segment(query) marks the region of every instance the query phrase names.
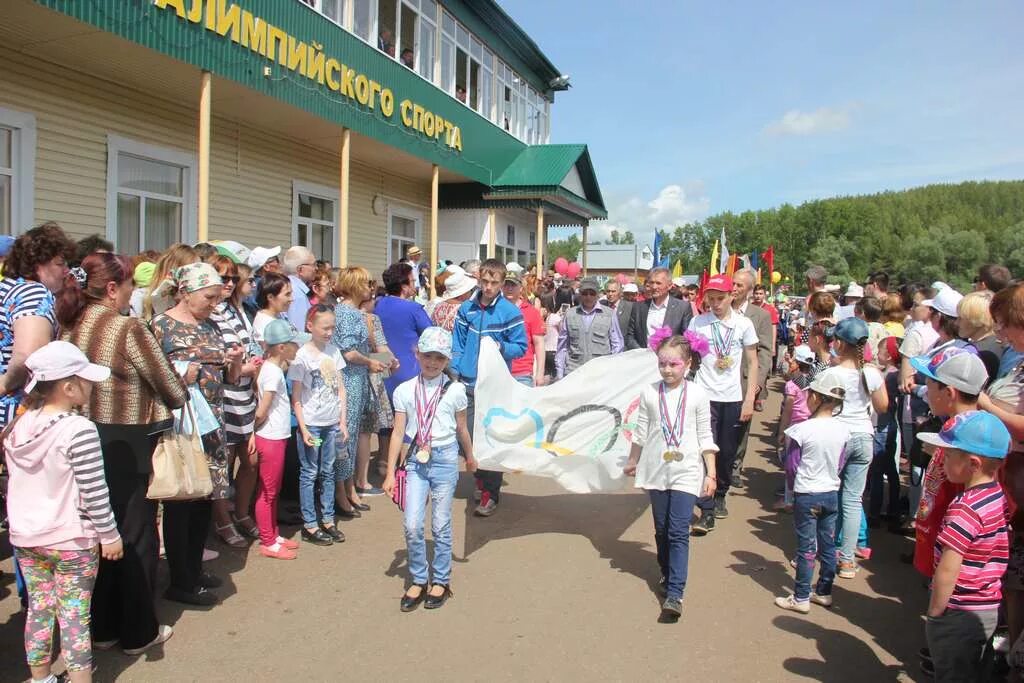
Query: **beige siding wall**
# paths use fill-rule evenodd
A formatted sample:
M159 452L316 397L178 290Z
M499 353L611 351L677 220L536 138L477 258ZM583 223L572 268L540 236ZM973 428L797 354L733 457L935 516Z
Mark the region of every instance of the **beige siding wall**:
M114 135L195 155L196 135L196 110L80 73L71 78L68 70L37 61L30 63L22 54L0 49L0 106L36 115L37 130L34 223L54 219L76 238L95 233L106 234L107 160L107 136ZM233 239L250 246L289 245L292 240L292 204L293 180L334 188L338 188L339 156L284 137L216 117L216 92L211 147L210 239ZM375 215L372 210L373 195L382 194L391 202L410 206L424 213L423 239L426 243L430 186L428 181L411 180L353 160L350 190L350 261L378 273L386 266L387 214Z

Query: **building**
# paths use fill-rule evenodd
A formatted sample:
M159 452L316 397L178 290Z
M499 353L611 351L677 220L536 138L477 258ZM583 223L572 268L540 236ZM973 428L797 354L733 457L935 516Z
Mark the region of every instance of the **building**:
M0 232L16 234L44 220L55 220L76 237L99 232L126 254L179 241L236 240L250 246L303 244L334 264L360 264L377 273L417 242L428 260L492 255L526 264L542 260L548 225L583 225L607 215L586 146L548 144L555 93L569 88L567 81L523 30L492 0L5 0L0 40Z
M609 277L622 273L630 277L639 277L641 281L653 266L653 254L649 246L634 244L591 244L586 246L586 255L581 251L577 257L578 262L583 263L584 256L586 257L587 273L592 276Z

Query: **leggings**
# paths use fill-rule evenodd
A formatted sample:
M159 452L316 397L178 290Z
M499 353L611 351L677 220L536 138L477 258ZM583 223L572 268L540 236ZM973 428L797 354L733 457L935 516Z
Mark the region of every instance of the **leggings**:
M260 460L258 468L259 476L255 507L255 520L259 531L261 545L268 547L273 546L277 541L279 534L277 522L277 504L282 482L288 439L267 439L256 435L255 441Z
M92 661L90 627L90 613L91 599L99 562L98 547L87 550L59 550L42 547L34 548L17 547L15 553L26 583L28 595L28 609L25 626L25 646L27 662L30 667L48 666L52 661L51 652L55 617L60 627L61 649L69 672L90 670Z

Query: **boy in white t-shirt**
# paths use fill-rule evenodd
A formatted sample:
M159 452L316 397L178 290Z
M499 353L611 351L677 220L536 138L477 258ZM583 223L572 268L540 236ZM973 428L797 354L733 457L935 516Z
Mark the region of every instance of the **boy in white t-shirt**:
M758 378L757 347L759 340L751 320L733 310L732 278L727 275L714 275L708 282L704 299L710 310L692 319L688 327L704 336L710 341L711 351L702 361L694 380L708 393L710 399L713 440L720 449L716 456L717 487L714 496L700 498L701 517L692 525L692 534L702 536L714 529L716 518L728 517L725 498L732 481L733 467L741 437L753 414ZM748 367L747 385L745 394L742 385L741 365L745 357Z

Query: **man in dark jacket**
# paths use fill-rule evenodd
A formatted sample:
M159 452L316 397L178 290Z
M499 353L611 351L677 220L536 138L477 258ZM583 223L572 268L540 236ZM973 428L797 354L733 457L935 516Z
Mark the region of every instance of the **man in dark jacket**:
M649 335L661 327L669 327L673 334L684 334L694 313L690 302L669 296L671 285L671 275L669 269L660 267L650 270L645 286L650 288L651 296L642 302L637 302L633 307L628 333L625 334L626 349L646 348Z

